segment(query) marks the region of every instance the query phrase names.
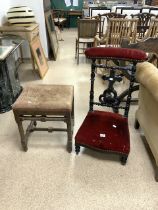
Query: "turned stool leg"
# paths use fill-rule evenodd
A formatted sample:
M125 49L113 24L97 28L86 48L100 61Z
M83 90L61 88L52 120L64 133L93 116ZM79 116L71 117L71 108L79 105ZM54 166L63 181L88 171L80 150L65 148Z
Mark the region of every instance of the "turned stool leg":
M21 121L18 117L17 122L17 123L20 135L21 139L21 143L22 147L25 152L28 150L27 143L27 139L25 138L24 131L22 123L22 119Z
M71 115L70 113L67 117L67 151L71 153L72 149L72 136L73 132L72 123Z

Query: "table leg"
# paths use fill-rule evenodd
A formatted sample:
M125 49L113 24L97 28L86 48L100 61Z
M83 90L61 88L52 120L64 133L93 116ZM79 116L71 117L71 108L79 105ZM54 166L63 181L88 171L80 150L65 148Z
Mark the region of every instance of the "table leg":
M33 54L31 49L31 45L30 48L31 59L33 70L35 70L35 62Z

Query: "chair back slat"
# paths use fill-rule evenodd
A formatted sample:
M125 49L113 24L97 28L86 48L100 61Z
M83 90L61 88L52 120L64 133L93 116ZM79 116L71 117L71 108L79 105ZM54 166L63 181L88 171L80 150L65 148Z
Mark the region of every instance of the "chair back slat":
M158 19L154 19L152 20L146 35L145 34L145 39L150 38L148 37L157 38L158 36Z
M97 32L98 26L98 20L94 19L79 19L78 22L78 38L94 38Z
M114 18L110 18L108 22L107 34L103 37L103 41L105 38L105 43L108 47L108 45L112 45L114 47L119 47L123 38L129 38L131 43L135 42L136 38L137 28L138 19L126 19Z

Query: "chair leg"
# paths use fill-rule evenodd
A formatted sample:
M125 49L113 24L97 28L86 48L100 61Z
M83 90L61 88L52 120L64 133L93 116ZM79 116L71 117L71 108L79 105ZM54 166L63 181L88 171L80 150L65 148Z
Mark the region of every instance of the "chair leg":
M79 41L77 44L77 64L79 64Z
M76 44L75 48L76 46L75 51L75 58L77 58L77 38L76 40Z
M120 160L122 165L125 165L127 161L128 155L121 155Z
M135 129L139 129L140 125L137 119L135 119L134 127Z
M75 145L75 151L77 155L79 154L80 150L80 146L79 145Z

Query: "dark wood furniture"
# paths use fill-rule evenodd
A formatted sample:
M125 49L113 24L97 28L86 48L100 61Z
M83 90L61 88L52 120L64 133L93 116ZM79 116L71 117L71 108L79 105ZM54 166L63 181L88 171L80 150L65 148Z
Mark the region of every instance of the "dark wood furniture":
M51 132L56 131L63 132L67 132L67 148L68 152L72 152L72 140L74 120L74 93L73 86L67 85L30 85L32 86L25 87L17 100L13 105L13 110L20 134L22 147L25 152L29 149L27 145L29 134L34 131L46 131ZM55 128L51 127L47 128L41 128L37 127L37 121L45 122L49 121L62 122L66 122L66 128L60 128L62 127ZM30 121L28 128L24 132L23 121Z
M149 28L152 18L156 18L156 15L149 13L137 13L139 14L131 15L132 18L138 18L138 22L137 29L138 38L141 39L144 37L146 32Z
M131 49L98 47L99 48L93 48L87 49L85 53L87 57L92 60L91 69L90 86L89 111L78 131L75 137L75 146L76 154L80 153L80 146L86 147L95 150L103 152L109 152L118 154L120 157L122 165L126 163L130 150L130 139L128 125L128 116L130 105L132 89L135 79L136 63L146 60L146 53L142 51L138 50ZM124 104L120 104L120 102L118 99L118 94L116 90L114 85L116 81L120 81L120 76L116 75L115 73L118 69L124 72L129 71L131 72L130 76L130 80L128 90L127 99ZM101 93L97 99L95 92L97 88L97 85L95 89L95 76L97 68L108 68L110 72L108 79L109 83L107 88ZM105 65L96 63L97 59L119 61L128 61L133 65L114 66L108 65L107 61ZM116 112L99 111L93 107L100 106L111 107ZM120 109L124 109L123 115L116 113Z
M1 47L0 57L2 54L2 48L8 47L12 47L9 49L11 49L4 57L0 59L0 113L2 113L8 111L12 108L12 105L15 101L21 92L22 88L20 85L20 83L18 75L18 69L19 61L17 56L19 48L21 45L23 41L20 37L14 36L0 36L0 49Z

